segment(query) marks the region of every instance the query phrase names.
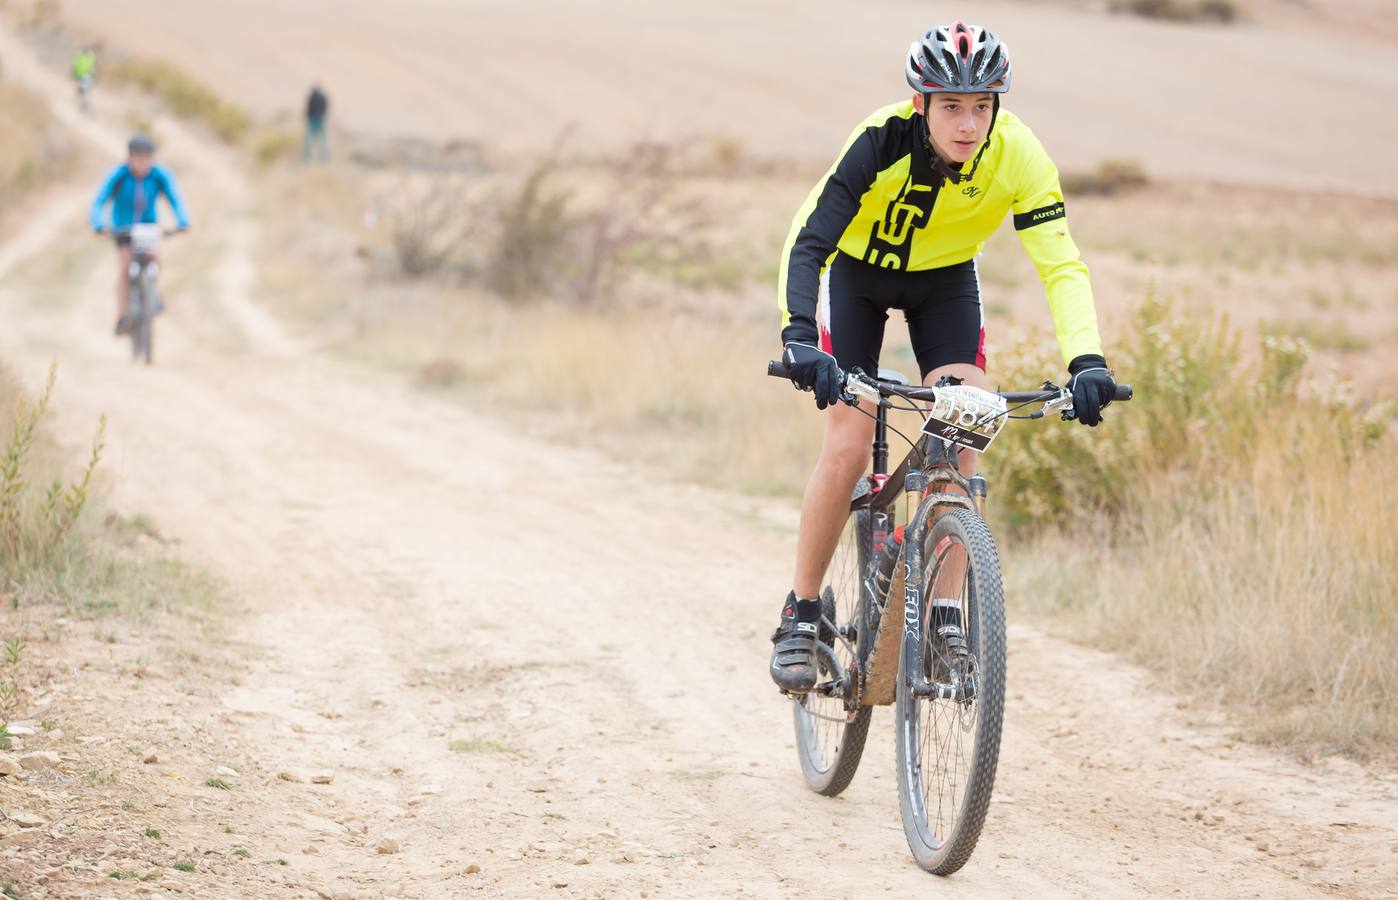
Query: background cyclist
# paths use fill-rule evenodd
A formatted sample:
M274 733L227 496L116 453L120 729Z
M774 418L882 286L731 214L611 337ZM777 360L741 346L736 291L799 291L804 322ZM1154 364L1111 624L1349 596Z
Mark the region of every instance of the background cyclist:
M128 273L132 257L129 228L135 223L158 223L157 201L162 194L173 209L179 231L188 230L190 222L173 173L154 161L156 147L151 138L143 134L136 134L128 141L128 159L109 172L97 192L90 211L90 225L96 233L112 232L118 249L117 310L116 335L125 334L130 324L128 312L129 284ZM112 205L110 216L105 215L108 202Z

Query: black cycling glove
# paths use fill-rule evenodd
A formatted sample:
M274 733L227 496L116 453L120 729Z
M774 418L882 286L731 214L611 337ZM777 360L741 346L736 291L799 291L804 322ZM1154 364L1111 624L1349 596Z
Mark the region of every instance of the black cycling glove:
M811 344L792 342L786 344L783 359L792 382L797 388L814 392L817 407L822 410L839 401L843 376L834 357Z
M1103 357L1094 355L1084 355L1075 358L1069 365L1071 376L1069 384L1073 397L1073 406L1077 419L1084 425L1095 427L1102 421L1102 411L1115 396L1116 385Z

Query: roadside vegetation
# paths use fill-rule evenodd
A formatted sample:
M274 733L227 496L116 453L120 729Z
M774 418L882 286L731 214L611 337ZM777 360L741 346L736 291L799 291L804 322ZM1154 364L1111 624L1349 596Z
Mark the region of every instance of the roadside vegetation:
M1341 380L1308 371L1306 342L1272 335L1250 341L1223 320L1180 316L1169 304L1153 299L1143 303L1111 343L1114 367L1137 389L1134 401L1108 410L1104 428L1033 427L1007 429L992 465L997 473L993 509L1005 542L1016 604L1046 614L1066 632L1121 651L1160 672L1176 686L1226 703L1251 736L1280 742L1306 752L1342 752L1394 762L1398 739L1398 496L1398 446L1393 399L1361 403ZM1041 344L1025 343L1006 359L1015 384L1028 380L1052 363Z
M103 63L102 77L113 84L132 86L157 97L174 115L202 124L226 142L238 142L248 133L252 121L245 110L223 97L176 65L158 59L134 57L120 57Z
M1194 22L1228 24L1238 21L1242 16L1242 12L1235 0L1109 0L1109 9L1114 12L1131 14L1147 18L1176 22Z
M24 650L37 640L47 643L53 639L49 623L56 616L97 622L116 614L136 623L165 610L206 613L217 588L210 579L159 550L163 541L148 519L97 514L96 483L105 448L105 417L96 422L91 443L79 459L59 445L44 430L55 398L57 367L52 368L38 396L26 396L11 372L0 366L0 608L4 613L4 630L0 635L7 656L0 670L0 723L23 711L29 683L24 674L30 660Z
M56 125L46 106L41 99L6 78L2 62L0 62L0 219L4 218L31 191L62 176L71 168L75 153L71 143Z

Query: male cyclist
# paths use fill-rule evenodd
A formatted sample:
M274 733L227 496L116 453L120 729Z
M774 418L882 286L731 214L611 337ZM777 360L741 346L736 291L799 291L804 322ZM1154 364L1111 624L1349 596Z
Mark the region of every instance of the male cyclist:
M814 391L817 408L828 411L821 451L803 500L793 589L784 601L769 668L774 682L789 693L808 692L816 682L814 647L818 630L821 584L847 518L852 489L867 464L875 423L866 413L840 402L842 372L856 368L876 374L888 310L902 310L924 384L950 375L974 386L986 386L983 317L976 259L985 241L1012 211L1015 227L1044 284L1080 422L1095 427L1116 388L1102 351L1088 272L1068 231L1057 169L1029 128L999 104L1011 81L1009 49L989 30L960 22L926 31L911 47L904 68L912 99L876 110L853 131L835 163L796 214L781 260L778 288L785 362L797 388ZM961 469L971 475L975 461L966 459Z
M80 100L86 111L86 92L90 90L95 73L97 61L95 48L91 45L84 45L74 57L71 67L71 72L78 89Z
M119 256L117 291L117 336L126 333L130 324L128 312L129 284L129 270L132 259L130 227L138 223L158 223L156 200L163 194L173 210L179 231L189 229L188 216L174 177L167 169L154 163L155 144L147 135L136 134L128 142L128 159L111 171L98 190L90 211L90 225L98 235L109 229L114 236ZM105 208L109 201L112 207L109 223L104 220Z

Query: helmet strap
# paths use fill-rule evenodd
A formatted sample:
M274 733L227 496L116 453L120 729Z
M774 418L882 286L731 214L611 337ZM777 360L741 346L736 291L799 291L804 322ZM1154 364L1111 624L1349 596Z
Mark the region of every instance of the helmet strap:
M991 140L998 115L1000 104L999 93L993 95L993 105L991 122L987 132L986 138L975 157L968 173L958 173L954 183L972 180L978 167L979 163Z

